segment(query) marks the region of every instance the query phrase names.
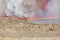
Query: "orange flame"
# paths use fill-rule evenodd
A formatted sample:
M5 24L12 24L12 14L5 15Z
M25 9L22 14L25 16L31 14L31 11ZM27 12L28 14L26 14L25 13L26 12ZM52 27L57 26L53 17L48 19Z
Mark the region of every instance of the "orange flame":
M47 17L45 18L25 18L22 20L40 20L51 19L59 19L59 17Z

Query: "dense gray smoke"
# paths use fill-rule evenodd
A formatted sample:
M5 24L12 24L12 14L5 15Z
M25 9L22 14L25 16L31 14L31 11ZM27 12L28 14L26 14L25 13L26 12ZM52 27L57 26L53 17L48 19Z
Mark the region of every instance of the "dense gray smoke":
M47 17L58 17L60 15L59 13L60 13L59 9L60 10L60 5L59 5L60 4L60 0L38 0L38 2L36 2L36 0L0 0L0 16L6 15L6 16L18 16L19 18L47 18ZM44 8L44 4L46 7ZM42 6L41 6L42 5ZM47 6L46 5L47 5Z

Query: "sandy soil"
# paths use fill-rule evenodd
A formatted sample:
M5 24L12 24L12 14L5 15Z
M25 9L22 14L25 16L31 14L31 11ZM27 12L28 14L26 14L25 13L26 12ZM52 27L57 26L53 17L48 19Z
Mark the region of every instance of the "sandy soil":
M37 37L38 39L41 38L41 40L42 40L42 38L45 40L45 39L47 40L48 39L50 40L51 39L51 40L54 39L54 40L58 40L58 38L60 38L60 24L31 24L31 23L26 22L25 20L19 19L14 17L0 17L0 37L2 37L2 39L6 38L7 37L9 40L13 38L18 38L17 40L19 39L20 40L19 38L21 38L23 40L23 37L26 37L28 39L31 38L33 39L36 40ZM55 39L56 37L57 39ZM9 39L9 38L11 38ZM51 38L53 38L51 39ZM34 38L35 38L35 39ZM7 40L7 39L6 40Z

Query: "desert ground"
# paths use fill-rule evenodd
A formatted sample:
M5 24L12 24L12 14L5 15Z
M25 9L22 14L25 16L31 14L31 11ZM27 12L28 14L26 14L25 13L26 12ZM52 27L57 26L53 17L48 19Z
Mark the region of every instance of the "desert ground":
M1 39L12 40L31 40L29 39L33 40L37 40L35 39L40 40L59 40L60 38L60 24L32 24L26 21L27 20L18 19L20 18L10 17L0 17L0 35Z

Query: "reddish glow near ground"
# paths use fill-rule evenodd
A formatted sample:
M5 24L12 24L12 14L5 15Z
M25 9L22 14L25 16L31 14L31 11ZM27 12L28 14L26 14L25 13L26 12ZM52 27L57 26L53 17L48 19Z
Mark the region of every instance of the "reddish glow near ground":
M48 2L49 0L36 0L37 4L39 4L40 7L41 7L42 10L46 10L47 7L48 6ZM15 18L18 18L18 19L23 19L23 20L44 20L44 19L59 19L59 17L52 17L52 16L51 17L47 17L47 18L20 18L15 16ZM4 13L4 16L3 17L7 17L6 14ZM41 1L41 4L39 4L40 2Z
M49 0L40 0L36 0L38 5L40 1L41 1L41 2L40 6L42 10L46 10L47 9ZM46 19L59 19L59 17L51 16L52 17L40 18L25 18L25 20L40 20L43 19L41 20Z
M7 18L8 17L8 18L12 17L16 18L20 20L20 19L27 20L40 20L51 19L60 19L60 17L53 17L41 18L20 18L16 16L2 16L3 17Z

